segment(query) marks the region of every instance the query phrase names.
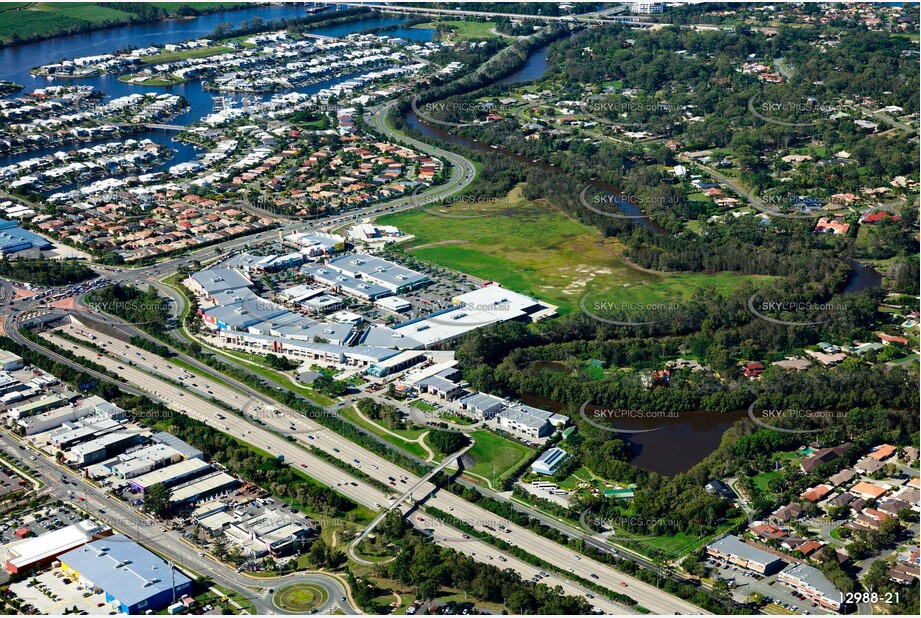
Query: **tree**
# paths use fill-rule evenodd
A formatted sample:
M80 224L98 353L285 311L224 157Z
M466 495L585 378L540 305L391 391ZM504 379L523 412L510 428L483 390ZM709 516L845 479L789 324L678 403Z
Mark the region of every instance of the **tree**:
M445 455L451 454L459 450L468 444L468 439L463 433L438 430L434 430L428 433L428 440L436 450Z
M319 569L326 565L328 558L328 549L324 540L318 539L312 545L308 553L308 560L313 567Z
M152 486L145 492L144 499L144 503L145 511L159 517L164 517L170 512L172 491L161 482Z

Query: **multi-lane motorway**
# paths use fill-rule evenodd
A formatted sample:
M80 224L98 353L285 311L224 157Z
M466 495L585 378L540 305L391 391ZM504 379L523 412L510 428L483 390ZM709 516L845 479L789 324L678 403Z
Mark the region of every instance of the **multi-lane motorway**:
M113 352L114 357L107 354L100 357L92 349L72 343L52 331L41 335L49 341L87 359L102 365L151 397L176 410L260 448L284 457L287 462L358 503L379 510L389 505L389 497L396 497L411 485L419 484L418 498L436 490L433 484L420 482L420 478L326 429L304 416L276 403L271 410L265 401L258 402L216 381L197 374L192 378L184 377L189 389L175 386L162 378L176 381L185 374L178 366L98 330L91 333L97 338L91 342ZM482 540L465 538L463 533L440 521L433 529L431 521L420 522L413 504L399 506L412 524L422 530L436 530L435 540L484 562L490 562L514 569L526 578L533 578L541 570L511 555L502 553ZM595 572L600 584L610 587L626 580L611 569L586 558L579 558L552 542L522 528L506 524L513 531L504 535L504 539L535 555L543 556L566 553L575 573L587 579ZM446 492L439 492L424 503L440 509L484 532L504 522L492 514ZM387 485L391 479L404 479L405 483L396 486L391 496L304 450L307 445L326 451L329 455L350 463L357 458L362 471ZM599 609L608 613L623 613L630 609L597 596L591 602ZM578 584L555 577L551 583L561 586L567 594L583 596L590 592ZM75 325L66 332L89 343L89 333ZM214 397L228 407L238 411L240 416L208 401L205 397ZM635 587L639 594L647 586L655 595L659 592L638 581L627 577ZM636 599L654 612L661 603L649 596L649 605ZM254 421L257 417L265 426Z

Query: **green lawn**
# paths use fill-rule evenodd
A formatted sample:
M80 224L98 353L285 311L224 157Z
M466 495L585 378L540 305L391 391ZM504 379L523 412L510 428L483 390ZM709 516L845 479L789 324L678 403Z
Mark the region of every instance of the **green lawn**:
M431 412L437 409L432 405L421 399L416 399L409 404L410 406L418 409L424 411Z
M413 441L427 431L422 429L391 430L397 437L383 430L381 426L363 419L352 406L347 406L340 409L340 415L395 446L423 460L427 459L429 455L421 444Z
M0 41L29 40L40 37L50 37L72 32L87 31L129 23L137 15L121 8L114 8L94 2L10 2L0 4ZM239 7L242 3L224 2L166 2L156 4L171 13L184 4L202 10Z
M763 472L752 478L753 482L757 488L764 492L768 492L767 486L770 480L776 477L780 477L781 473L777 471L772 471L770 472Z
M468 472L482 476L494 482L501 479L524 461L534 454L534 450L519 443L507 439L485 430L473 431L471 436L476 442L475 446L467 454L477 462Z
M175 52L166 52L145 57L141 60L142 64L153 65L164 63L175 62L181 60L207 57L232 51L232 47L222 46L213 46L204 48L184 50Z
M480 39L495 38L498 36L491 31L496 27L496 22L479 22L460 20L438 20L440 21L420 24L412 27L417 28L431 29L441 25L457 28L447 37L454 41L459 41L471 39Z
M760 279L728 273L695 273L649 274L630 267L622 261L623 244L612 238L603 238L598 230L571 219L546 203L526 201L517 187L503 200L491 203L461 204L439 208L456 216L481 215L475 218L444 218L418 209L380 217L379 223L396 226L417 238L403 245L410 254L420 259L482 278L497 281L512 290L539 298L558 306L561 314L578 311L580 298L586 296L586 307L598 302L676 303L688 298L700 287L712 285L722 294L745 282Z

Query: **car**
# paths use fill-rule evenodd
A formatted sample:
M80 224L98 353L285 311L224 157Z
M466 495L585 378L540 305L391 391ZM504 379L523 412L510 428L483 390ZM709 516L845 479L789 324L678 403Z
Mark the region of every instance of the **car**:
M204 557L204 552L199 551L198 554L199 557Z

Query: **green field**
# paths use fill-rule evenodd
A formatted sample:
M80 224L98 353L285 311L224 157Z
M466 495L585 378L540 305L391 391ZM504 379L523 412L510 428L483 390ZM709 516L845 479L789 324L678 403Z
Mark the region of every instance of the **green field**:
M204 48L184 50L175 52L166 52L145 57L140 61L144 64L151 65L173 62L187 59L207 57L227 52L232 51L232 47L222 46L213 46Z
M486 478L493 482L501 479L534 454L534 450L519 443L504 438L486 430L472 432L471 437L477 442L468 453L477 463L467 471Z
M582 297L591 303L605 301L656 303L676 303L688 298L700 287L711 285L723 294L744 282L760 279L728 273L684 273L652 274L637 270L622 261L623 245L615 238L603 238L597 230L572 219L545 203L527 201L522 197L520 188L516 188L503 200L486 204L460 204L441 209L456 216L482 215L475 218L441 218L423 210L413 210L380 217L379 223L396 226L417 238L403 245L408 252L419 259L500 283L515 291L533 296L557 305L562 313L577 311Z
M45 3L23 2L0 3L0 41L6 43L23 41L88 31L126 24L137 18L137 14L125 10L107 7L94 2L49 2ZM165 3L136 3L141 4L157 5L171 13L184 4L202 11L209 11L221 8L232 8L241 4L229 2L167 2Z
M417 28L431 29L440 26L449 26L456 29L447 37L453 41L459 41L471 39L480 39L495 38L498 36L491 31L496 27L496 22L479 22L459 20L438 20L440 21L420 24L412 27Z

